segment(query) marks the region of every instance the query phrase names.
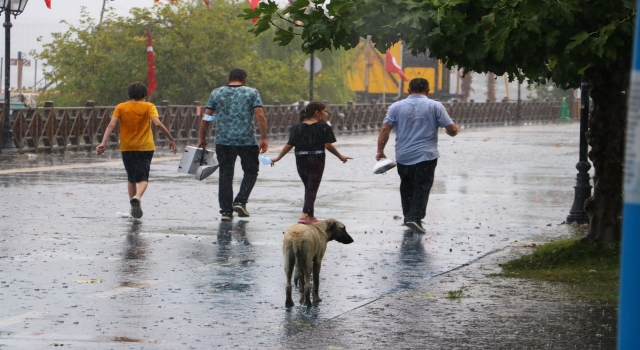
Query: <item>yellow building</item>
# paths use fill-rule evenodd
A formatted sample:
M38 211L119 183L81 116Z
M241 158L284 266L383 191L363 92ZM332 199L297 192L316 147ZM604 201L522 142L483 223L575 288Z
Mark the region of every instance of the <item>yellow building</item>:
M356 92L359 102L367 102L373 99L382 101L384 94L387 103L407 95L406 91L408 82L404 83L398 74L385 72L385 54L380 53L370 42L364 40L355 48L356 52L355 58L350 67L347 79L352 90ZM401 49L403 45L399 42L390 48L391 53L402 68L407 79L424 78L429 81L431 97L439 99L447 99L451 98L449 91L449 72L440 61L430 58L424 54L413 56L410 51Z

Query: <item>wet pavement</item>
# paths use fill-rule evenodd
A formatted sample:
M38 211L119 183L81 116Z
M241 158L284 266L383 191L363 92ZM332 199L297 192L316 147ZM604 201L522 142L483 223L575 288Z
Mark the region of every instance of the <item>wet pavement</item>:
M202 183L176 171L179 159L160 150L152 165L150 186L142 201L144 216L139 221L127 217L126 175L117 152L100 157L89 154L68 154L63 156L21 155L0 164L0 272L0 346L34 349L60 345L77 349L144 348L188 349L229 348L279 348L313 328L325 325L379 299L421 286L433 278L492 253L515 242L552 230L565 219L572 204L578 153L578 124L464 130L455 138L440 134L440 156L425 222L427 234L415 235L402 226L398 176L394 170L384 175L372 175L377 135L342 136L336 146L343 154L356 158L344 164L329 154L316 205L316 216L341 220L356 243L345 245L330 241L324 260L319 291L324 301L310 309L297 305L288 311L284 306L284 277L281 247L283 230L297 220L302 207L303 188L296 171L294 155L288 155L274 167L262 166L248 207L252 217L227 223L219 222L217 198L217 173ZM236 170L236 190L242 173L238 163ZM278 143L273 142L269 155L277 155ZM393 155L393 142L389 143L386 154ZM377 347L366 343L353 348Z
M616 331L617 307L613 305L591 305L577 301L568 294L570 288L579 288L579 285L567 285L500 277L493 275L501 272L500 265L533 251L532 244L539 245L552 240L569 237L584 236L586 227L560 225L525 241L520 241L461 268L438 276L425 283L401 292L385 296L365 306L344 314L318 326L288 337L286 342L277 343L277 348L300 349L299 344L313 344L306 348L325 349L534 349L616 349ZM450 292L464 290L460 299L448 298Z

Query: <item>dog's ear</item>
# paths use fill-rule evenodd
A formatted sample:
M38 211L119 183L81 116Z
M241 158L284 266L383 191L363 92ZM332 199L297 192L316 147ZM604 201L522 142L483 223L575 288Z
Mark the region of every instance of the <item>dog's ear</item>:
M328 231L334 228L335 226L335 221L329 221L326 228L326 231Z

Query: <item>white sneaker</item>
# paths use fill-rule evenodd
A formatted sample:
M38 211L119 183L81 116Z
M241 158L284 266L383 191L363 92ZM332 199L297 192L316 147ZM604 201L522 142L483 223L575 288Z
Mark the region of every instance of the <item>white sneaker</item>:
M427 232L426 231L422 226L420 221L417 221L413 222L406 222L406 226L412 229L414 232L423 234Z
M131 207L131 216L134 218L140 218L143 216L143 212L141 206L141 200L138 196L134 196L130 201Z

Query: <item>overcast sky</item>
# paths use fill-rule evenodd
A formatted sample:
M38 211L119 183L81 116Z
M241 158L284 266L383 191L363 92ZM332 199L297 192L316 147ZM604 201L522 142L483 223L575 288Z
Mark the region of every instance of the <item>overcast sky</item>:
M16 18L11 18L13 26L11 30L11 58L17 58L18 51L26 53L31 62L31 67L23 67L23 86L33 87L35 76L35 63L29 52L33 50L40 51L42 45L36 41L38 37L42 37L44 42L51 42L51 33L66 31L68 25L59 23L64 20L72 24L78 24L81 7L86 7L92 17L98 20L102 8L103 0L52 0L52 10L47 9L44 0L29 0L24 12ZM130 9L136 7L152 7L155 0L108 0L106 6L114 9L118 15L127 15ZM0 57L4 57L5 39L4 28L0 27ZM11 74L11 86L17 86L17 68L12 65ZM41 62L38 62L38 80L42 79L41 68ZM2 69L3 77L0 85L4 86L4 65ZM2 14L2 22L4 22L4 14Z

